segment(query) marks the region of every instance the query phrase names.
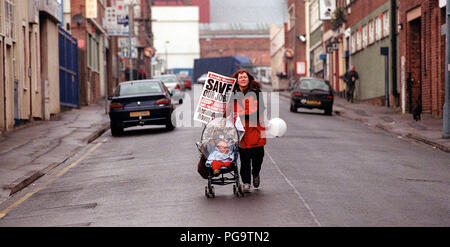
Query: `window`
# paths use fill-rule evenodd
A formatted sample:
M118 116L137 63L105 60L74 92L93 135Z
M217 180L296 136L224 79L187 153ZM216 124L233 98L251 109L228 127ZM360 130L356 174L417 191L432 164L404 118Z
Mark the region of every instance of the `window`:
M375 31L374 21L372 19L370 22L369 20L368 29L368 43L369 45L374 43L375 39L374 40L375 35L374 31Z
M382 22L381 18L377 17L375 21L376 22L375 27L376 41L380 40L382 37Z
M366 48L368 45L368 40L367 29L367 25L366 25L362 27L362 48Z
M162 89L159 83L157 82L137 82L135 83L126 83L119 85L118 89L115 92L115 96L120 96L137 95L153 93L162 93Z
M321 20L319 18L319 1L312 2L309 8L310 16L310 28L311 32L315 31L321 24Z
M354 32L351 36L351 52L353 55L356 51L356 32Z
M14 20L15 12L14 14L15 9L14 6L15 0L4 0L5 18L5 29L6 27L5 33L6 37L13 39L15 38L14 32L15 30L15 25Z
M314 51L314 72L318 72L323 70L323 62L320 58L320 55L323 54L324 54L324 50L322 46L318 46Z
M99 42L97 38L90 34L88 34L87 44L88 54L87 53L88 59L88 68L89 68L93 71L98 71L99 69Z
M316 90L329 91L330 89L330 88L323 80L317 79L303 79L300 84L299 82L296 86L297 89L306 90Z
M390 32L389 11L388 11L384 13L383 14L383 37L385 37L389 36Z
M362 31L358 30L356 32L357 37L356 35L356 49L357 51L361 50L362 47L360 46L362 45L361 38L361 32Z

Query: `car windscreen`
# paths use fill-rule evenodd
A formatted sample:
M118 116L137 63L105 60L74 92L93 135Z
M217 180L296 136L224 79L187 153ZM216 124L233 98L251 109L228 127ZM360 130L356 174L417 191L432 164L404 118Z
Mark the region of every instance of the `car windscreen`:
M296 89L305 90L316 90L329 91L330 89L330 88L324 81L316 79L303 79L305 80L301 80L299 84L298 82Z
M132 83L134 82L130 83L127 83L119 85L115 92L115 96L125 96L136 95L152 93L161 93L163 92L161 87L159 83L157 82L140 82Z

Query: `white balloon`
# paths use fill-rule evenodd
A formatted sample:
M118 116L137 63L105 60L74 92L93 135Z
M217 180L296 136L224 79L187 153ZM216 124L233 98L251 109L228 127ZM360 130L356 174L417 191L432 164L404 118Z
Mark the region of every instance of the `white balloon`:
M279 118L274 118L269 121L267 127L267 131L268 137L280 137L284 135L286 133L287 129L287 125L285 121L283 119Z

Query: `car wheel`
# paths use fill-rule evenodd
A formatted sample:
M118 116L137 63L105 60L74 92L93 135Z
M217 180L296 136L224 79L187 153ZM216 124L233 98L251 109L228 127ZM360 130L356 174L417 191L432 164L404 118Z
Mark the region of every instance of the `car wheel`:
M328 115L331 116L332 114L332 106L331 106L327 108L326 108L324 112L326 114L324 115Z
M292 112L296 113L297 111L297 107L296 109L295 104L291 104L290 108L290 112Z
M123 127L117 126L116 124L112 123L111 122L110 129L111 127L111 132L112 136L119 136L123 134L123 129L124 131Z
M166 126L166 130L171 131L175 129L175 125L172 123L171 118L170 116L167 120Z

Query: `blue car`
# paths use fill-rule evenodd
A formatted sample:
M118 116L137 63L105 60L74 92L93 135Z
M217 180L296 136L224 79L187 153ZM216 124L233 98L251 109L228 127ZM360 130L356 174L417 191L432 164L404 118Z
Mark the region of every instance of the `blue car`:
M123 134L124 128L136 126L153 125L165 125L167 130L173 130L175 127L171 120L171 117L174 107L172 103L171 94L161 81L157 80L142 80L138 81L130 81L119 83L114 92L114 96L109 96L110 104L110 109L109 113L111 132L114 137Z

